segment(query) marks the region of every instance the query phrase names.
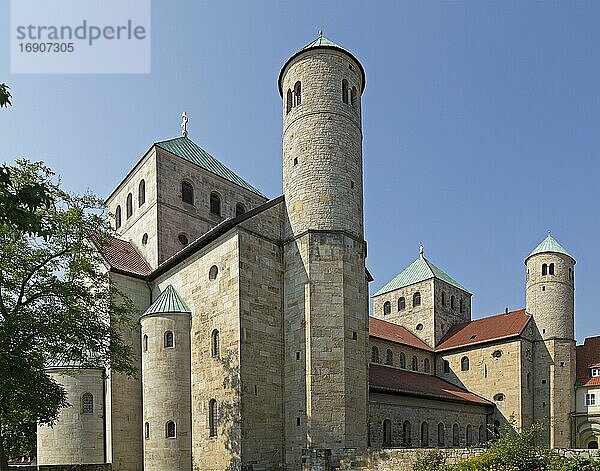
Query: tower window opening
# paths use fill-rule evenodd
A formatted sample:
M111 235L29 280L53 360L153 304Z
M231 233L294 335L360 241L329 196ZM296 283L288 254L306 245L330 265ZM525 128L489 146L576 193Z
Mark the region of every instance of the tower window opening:
M150 437L150 429L149 422L145 422L144 427L144 435L145 439L149 439Z
M291 110L293 106L293 100L292 93L291 89L288 89L286 97L286 113L289 113Z
M440 422L438 425L438 429L437 442L438 446L444 446L445 442L445 429L444 424Z
M445 291L442 291L441 294L441 302L444 307L446 304L446 298L445 300L446 296Z
M213 191L210 195L210 211L213 215L220 216L221 216L221 200L218 194L214 192Z
M212 331L211 338L211 356L214 358L218 358L220 354L220 345L219 332L216 328Z
M176 438L176 425L174 421L168 421L166 424L166 438Z
M217 278L218 272L218 267L215 265L213 265L209 270L209 280L214 280Z
M373 346L372 348L371 357L371 361L374 363L378 363L380 362L379 357L379 350L377 346Z
M410 446L412 441L411 438L411 424L408 420L403 422L403 445L406 446Z
M295 354L296 361L299 361L301 357L301 355L299 351L298 350Z
M296 156L293 160L293 164L295 167L298 163L298 159Z
M393 353L391 349L387 349L386 354L386 360L385 364L388 365L393 365Z
M569 280L573 280L573 272L572 268L569 268Z
M461 298L459 302L459 311L460 313L464 313L464 300Z
M342 102L346 104L348 104L348 81L345 79L343 79L342 82Z
M531 392L531 374L532 373L528 372L526 378L526 383L527 391L530 392Z
M545 292L545 286L542 286L542 291Z
M301 425L301 419L302 418L298 417L296 419L296 425L299 426Z
M448 360L444 360L443 365L443 370L444 374L449 374L450 372L450 365Z
M301 82L297 81L294 86L294 106L298 106L301 105L302 101L301 88Z
M84 414L93 414L94 404L94 399L92 394L88 392L87 392L82 395L81 400L81 413Z
M237 203L236 206L236 217L240 216L246 213L246 209L244 205L241 203Z
M455 309L455 297L452 295L450 299L450 306L452 310Z
M115 210L115 229L119 229L120 228L122 223L121 218L121 207L122 206L118 205Z
M181 197L183 202L192 205L194 204L194 190L192 184L184 180L181 184Z
M420 306L421 304L421 297L420 292L416 292L413 296L413 307Z
M413 356L412 359L412 371L418 371L418 360L416 356Z
M469 371L470 368L469 359L467 356L463 356L461 360L461 371Z
M143 351L146 352L148 351L148 335L144 335L143 338Z
M179 234L178 239L181 244L181 245L186 246L188 245L189 241L188 237L185 234L181 233L183 234Z
M405 309L406 307L406 302L405 297L400 297L398 300L398 311L401 311Z
M429 444L429 436L428 423L424 421L421 425L421 447L427 447Z
M389 315L391 312L391 303L388 301L386 301L383 306L383 314L385 315Z
M554 271L554 263L550 263L548 268L549 274L549 275L553 275L555 274Z
M392 440L392 425L390 420L386 418L383 422L383 446L391 446Z
M174 348L174 335L172 331L166 331L164 335L164 347L167 348Z
M543 276L547 275L548 271L548 267L546 263L542 264L542 274Z
M126 218L128 219L132 216L133 212L132 195L130 192L127 197L126 204Z
M145 181L146 180L142 179L139 184L138 191L138 204L140 208L145 202Z
M144 233L142 237L142 245L146 245L148 242L148 234L146 233Z
M353 86L350 93L350 101L352 106L355 107L357 104L357 91L356 87Z
M353 340L357 340L357 332L355 331L353 331L353 335L352 336Z
M217 437L217 403L214 398L209 401L209 437Z

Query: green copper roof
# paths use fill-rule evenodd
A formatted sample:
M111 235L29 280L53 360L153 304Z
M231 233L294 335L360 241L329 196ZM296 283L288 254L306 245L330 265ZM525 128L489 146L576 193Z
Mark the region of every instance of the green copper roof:
M180 137L162 141L156 142L155 145L223 178L242 187L259 195L263 196L259 191L220 162L199 146L193 141L187 137Z
M190 309L171 285L169 285L142 315L161 313L186 312L191 313Z
M526 260L530 257L537 254L550 252L554 253L558 253L566 255L574 259L570 253L548 233L547 237L527 256Z
M376 292L374 296L376 296L432 278L437 278L468 293L469 291L457 282L443 271L428 260L422 255L421 255L403 271L393 279Z
M301 49L309 49L309 48L322 46L325 47L335 47L343 49L342 47L326 38L321 35L319 37Z

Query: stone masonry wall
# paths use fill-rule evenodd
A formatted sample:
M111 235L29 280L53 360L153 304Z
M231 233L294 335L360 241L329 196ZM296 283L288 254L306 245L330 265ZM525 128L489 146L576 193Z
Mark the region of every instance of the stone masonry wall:
M370 449L365 451L347 450L342 460L340 471L411 471L418 458L432 452L438 450L424 448L419 450L405 449L396 449L374 450ZM485 450L480 448L459 448L455 449L444 450L447 464L453 464L480 454Z
M392 362L390 366L412 370L412 358L417 357L417 371L432 374L434 373L435 364L433 352L402 345L377 338L370 337L368 355L368 360L373 363L372 352L372 346L377 347L379 355L379 364L387 364L387 349L392 350ZM401 355L404 354L405 362L404 368L401 365ZM426 359L429 363L429 371L426 371Z

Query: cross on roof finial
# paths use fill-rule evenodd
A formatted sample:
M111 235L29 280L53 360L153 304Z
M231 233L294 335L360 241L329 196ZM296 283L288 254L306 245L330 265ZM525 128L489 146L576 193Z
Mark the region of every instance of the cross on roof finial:
M319 30L319 37L322 38L323 36L323 31L321 30Z
M422 242L419 245L419 255L422 257L424 254L424 248Z
M182 122L180 126L181 126L182 130L182 136L184 137L188 137L187 124L189 120L185 111L182 114Z

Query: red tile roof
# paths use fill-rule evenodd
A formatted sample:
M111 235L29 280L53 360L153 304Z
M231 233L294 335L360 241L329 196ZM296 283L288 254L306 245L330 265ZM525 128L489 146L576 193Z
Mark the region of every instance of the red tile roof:
M441 400L446 400L470 403L480 405L489 406L494 405L485 399L439 378L434 376L386 366L372 364L369 368L369 389L376 392L383 392L418 396Z
M369 319L369 336L405 345L412 347L429 351L433 350L415 335L403 327L383 320L371 317Z
M577 384L579 386L591 386L600 385L600 377L590 378L589 375L589 368L596 366L600 363L600 336L586 338L583 345L576 346Z
M516 311L492 316L453 326L435 349L437 351L452 349L486 342L519 336L531 318L523 309Z
M130 242L112 236L107 238L106 244L100 247L100 252L111 269L124 272L135 275L142 276L148 276L151 272L150 267ZM95 242L97 246L99 244Z

